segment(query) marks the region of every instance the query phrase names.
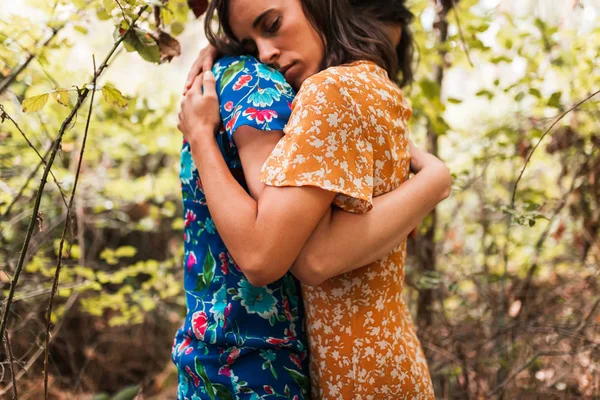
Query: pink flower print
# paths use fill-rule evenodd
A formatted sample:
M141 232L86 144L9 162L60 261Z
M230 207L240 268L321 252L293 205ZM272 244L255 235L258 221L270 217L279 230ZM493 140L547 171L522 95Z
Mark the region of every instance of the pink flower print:
M239 118L240 112L236 112L226 125L226 130L231 131L232 131L236 123L238 118Z
M286 339L275 338L271 337L266 340L267 343L274 345L280 345L288 342L288 340Z
M185 369L189 376L191 376L193 380L193 385L197 387L200 385L200 378L191 370L189 366L186 366Z
M189 227L190 226L192 222L196 221L197 218L195 213L191 210L187 210L185 218L185 227Z
M232 111L233 109L234 103L232 101L228 101L224 106L224 109L228 112Z
M219 254L219 259L221 263L221 272L225 275L229 274L228 273L228 263L227 256L225 252L223 252Z
M225 367L221 367L218 372L219 375L223 375L229 377L231 377L231 371L229 367L227 366L223 366Z
M208 324L208 319L207 314L203 311L198 311L192 315L192 327L194 334L198 340L204 340L204 336L206 332Z
M302 366L301 361L302 361L301 357L296 354L290 354L290 360L300 369L302 369Z
M233 88L234 91L237 91L248 85L248 83L252 80L252 76L250 75L242 75L234 85Z
M190 251L187 261L187 266L188 272L191 272L193 266L196 265L197 261L196 257L193 251Z
M193 347L189 347L185 350L184 354L187 355L188 355L194 351L194 348Z
M274 389L270 386L268 385L264 385L263 388L267 394L274 394Z
M178 355L181 355L182 351L189 347L189 343L190 345L192 338L186 335L184 341L180 343L177 349L177 350Z
M227 366L229 366L239 357L240 353L240 349L236 347L234 347L230 352L230 353L227 358Z
M292 313L291 315L290 309L289 302L287 298L283 298L284 313L288 321L292 321Z
M278 115L276 111L267 109L263 110L258 110L252 107L250 107L244 111L243 115L247 117L250 120L256 120L258 123L263 124L266 122L271 122L274 117L276 118Z
M232 308L232 303L230 303L225 307L224 314L224 323L223 327L225 328L227 325L229 313L230 315Z

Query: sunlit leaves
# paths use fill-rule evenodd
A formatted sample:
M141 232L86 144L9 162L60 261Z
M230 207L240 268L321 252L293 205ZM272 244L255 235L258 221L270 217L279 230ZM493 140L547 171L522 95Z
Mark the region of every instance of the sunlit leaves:
M135 27L134 29L127 32L124 41L125 47L129 52L136 51L145 60L150 62L159 63L161 58L159 47L157 43L150 34L139 28Z
M70 96L68 91L64 90L58 90L54 92L53 91L53 96L56 101L60 104L64 106L69 106L70 104Z
M128 105L128 100L123 96L119 90L114 87L109 85L105 85L102 89L102 94L104 99L109 103L120 107L124 107Z
M46 104L49 97L48 93L36 96L25 99L22 103L22 108L23 112L36 112L41 110Z

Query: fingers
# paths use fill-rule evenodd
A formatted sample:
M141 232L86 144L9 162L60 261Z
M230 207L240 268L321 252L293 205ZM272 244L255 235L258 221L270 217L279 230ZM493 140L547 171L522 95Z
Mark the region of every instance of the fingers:
M197 58L199 59L196 59L189 72L186 79L184 91L184 95L190 88L194 80L202 71L202 62L201 58Z
M201 74L195 77L189 90L190 91L192 91L202 94L202 89L203 77L204 73L201 73Z
M211 95L215 96L217 95L216 90L216 81L213 73L209 70L204 73L203 82L203 90L204 95Z

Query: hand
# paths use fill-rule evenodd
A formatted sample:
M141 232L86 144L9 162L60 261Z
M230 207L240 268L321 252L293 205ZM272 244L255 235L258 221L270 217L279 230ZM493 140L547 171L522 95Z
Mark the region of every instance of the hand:
M211 71L207 71L195 78L190 88L181 103L181 108L179 115L178 129L183 133L184 137L191 145L208 136L213 138L221 122L218 97L216 90L216 83L214 75Z
M189 89L190 89L195 78L202 73L207 71L211 71L215 60L219 55L217 50L213 45L208 45L200 51L199 55L194 62L187 76L183 93L184 97Z
M416 147L413 142L409 139L409 146L411 157L410 169L413 173L417 174L425 168L435 171L436 179L438 186L442 189L440 193L441 197L440 201L448 197L451 191L452 177L445 163L435 156Z

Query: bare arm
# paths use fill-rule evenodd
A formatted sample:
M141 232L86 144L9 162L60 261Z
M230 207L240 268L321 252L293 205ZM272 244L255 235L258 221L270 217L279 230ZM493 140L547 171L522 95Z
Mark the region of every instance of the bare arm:
M417 175L390 193L374 198L374 208L366 214L348 213L334 207L327 210L300 253L291 270L302 282L311 285L317 285L332 277L361 267L384 257L403 241L410 232L442 200L448 196L450 187L450 176L446 167L439 159L413 148L412 154L419 171ZM264 187L263 183L258 180L258 173L264 162L282 135L282 131L263 131L244 126L237 129L233 137L242 162L245 177L252 195L256 199Z
M431 212L439 202L448 197L450 192L451 178L447 168L438 158L424 152L416 153L424 164L415 176L391 192L374 198L372 210L365 214L354 214L335 209L331 214L331 218L323 218L311 236L291 269L292 273L302 282L309 285L318 285L330 278L366 265L383 258L399 245L427 214Z

